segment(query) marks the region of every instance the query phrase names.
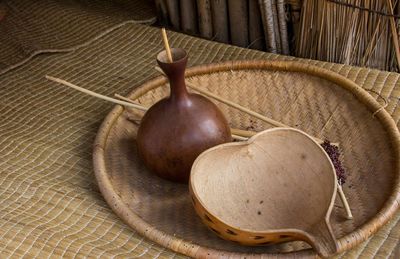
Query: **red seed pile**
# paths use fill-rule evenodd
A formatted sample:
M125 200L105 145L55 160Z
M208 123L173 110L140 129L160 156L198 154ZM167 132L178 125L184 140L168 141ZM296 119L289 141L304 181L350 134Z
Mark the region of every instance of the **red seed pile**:
M342 185L345 183L346 179L346 175L345 170L340 160L340 155L339 148L336 146L332 145L329 141L325 140L323 144L321 144L321 145L326 152L330 158L334 166L339 184Z

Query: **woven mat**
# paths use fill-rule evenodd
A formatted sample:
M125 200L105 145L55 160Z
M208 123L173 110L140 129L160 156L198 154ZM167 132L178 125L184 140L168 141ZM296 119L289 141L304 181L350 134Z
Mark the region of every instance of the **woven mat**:
M44 80L44 74L60 77L92 90L109 95L116 93L126 94L134 87L155 76L155 54L162 49L158 30L147 26L132 24L125 24L72 52L39 55L23 65L0 75L0 221L0 258L10 257L17 258L24 256L28 258L90 257L117 257L172 258L181 256L159 246L131 231L109 208L98 191L92 168L92 146L98 127L112 105ZM367 89L380 101L378 94L389 100L388 110L399 125L400 111L398 107L400 93L400 74L391 73L313 61L304 61L338 72ZM289 59L293 58L258 52L206 41L170 32L171 45L188 49L191 65L237 59ZM400 212L394 219L371 238L356 248L338 257L347 258L399 258L400 220Z
M73 50L77 45L82 44L116 27L125 21L141 23L151 23L155 21L155 11L151 1L130 0L115 0L111 1L97 0L42 0L38 1L32 0L7 0L0 3L0 74L13 65L18 65L34 55L45 52L64 52Z

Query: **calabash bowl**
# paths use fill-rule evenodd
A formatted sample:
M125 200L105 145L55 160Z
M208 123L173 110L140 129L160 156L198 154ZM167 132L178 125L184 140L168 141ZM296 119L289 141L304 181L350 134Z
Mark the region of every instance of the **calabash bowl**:
M218 235L223 238L245 245L264 245L294 240L302 240L308 242L321 256L327 256L336 252L337 246L329 221L330 216L336 194L336 176L334 168L328 156L319 144L302 131L288 128L276 128L261 132L244 142L231 143L219 145L204 152L196 159L191 170L190 189L193 204L198 214L206 225Z

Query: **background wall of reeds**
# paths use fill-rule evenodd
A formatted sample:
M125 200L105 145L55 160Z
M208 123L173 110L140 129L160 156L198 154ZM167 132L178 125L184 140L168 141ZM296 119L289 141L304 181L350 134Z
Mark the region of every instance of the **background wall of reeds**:
M157 6L159 21L161 25L169 27L171 29L202 37L208 39L231 44L247 48L257 49L275 53L290 54L290 42L288 36L288 31L287 4L285 0L155 0Z
M399 72L400 57L399 46L399 28L400 6L397 0L303 0L299 30L296 36L296 49L294 54L297 56L339 63L349 64Z
M399 72L400 56L399 44L400 12L400 0L395 0L155 0L160 24L174 30L216 41L269 52L333 62L374 68Z

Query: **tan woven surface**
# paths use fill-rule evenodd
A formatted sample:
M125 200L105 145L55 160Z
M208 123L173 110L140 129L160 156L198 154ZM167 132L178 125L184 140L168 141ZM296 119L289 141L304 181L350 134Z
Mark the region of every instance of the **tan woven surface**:
M155 21L155 11L151 1L129 0L89 1L91 0L43 0L39 1L29 0L7 0L0 3L0 73L7 68L20 62L33 55L44 52L60 52L71 51L71 48L84 43L91 39L125 21L135 21L139 23L151 23Z
M162 49L158 30L140 25L126 24L91 43L72 52L37 56L24 65L0 76L0 107L1 111L0 140L0 257L65 257L121 257L170 258L179 256L145 239L129 229L109 208L98 191L92 169L92 144L100 123L112 105L57 86L45 80L42 76L49 74L63 78L101 93L111 95L116 92L124 94L155 75L153 70L155 53ZM371 89L389 100L387 110L398 124L400 116L398 105L400 94L400 78L398 74L311 61L309 62L340 73L367 89ZM197 64L236 59L285 59L285 57L237 48L201 40L173 33L171 37L171 45L186 48L190 53L190 64ZM342 256L346 258L399 258L396 249L400 236L400 212L396 217L369 240Z
M197 67L189 70L187 80L210 91L289 125L295 125L311 135L340 142L344 164L348 174L347 183L344 188L353 210L354 219L349 221L344 219L344 210L341 202L337 198L330 221L338 242L340 252L355 246L369 237L385 218L393 216L400 200L398 179L399 165L395 159L399 159L400 140L397 127L387 112L379 112L374 119L373 113L381 107L366 91L360 91L360 87L334 73L298 62L230 61L222 64ZM209 256L213 258L229 254L230 258L252 257L249 253L266 253L291 252L290 257L312 255L312 251L299 251L309 247L297 242L253 248L245 247L219 239L201 223L193 210L187 187L165 181L146 171L139 159L134 144L140 112L133 110L124 110L117 106L104 121L95 142L94 157L95 172L100 188L110 207L135 230L155 241L174 250L194 257ZM134 90L131 97L147 107L168 94L168 89L165 85L165 78L159 77ZM233 128L246 128L251 126L258 131L271 127L271 125L223 104L218 103ZM375 215L382 209L384 202L388 201L380 215ZM226 197L220 196L218 200L229 202ZM248 197L251 203L255 199ZM268 220L263 211L264 220ZM242 197L245 204L247 197Z

